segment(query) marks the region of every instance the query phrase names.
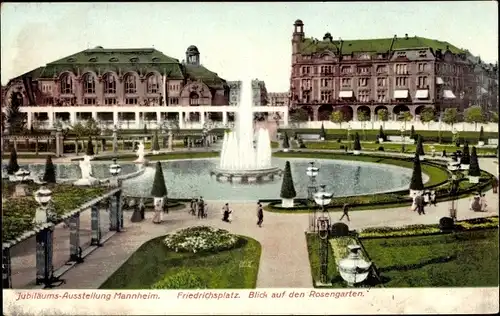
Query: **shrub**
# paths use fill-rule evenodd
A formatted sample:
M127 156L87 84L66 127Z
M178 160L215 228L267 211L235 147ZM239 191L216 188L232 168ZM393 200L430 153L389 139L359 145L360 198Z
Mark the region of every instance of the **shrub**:
M320 131L320 137L326 139L326 133L323 123L322 123Z
M167 196L167 190L166 186L162 169L161 162L157 160L155 175L153 185L151 192L152 197L163 197Z
M361 146L359 138L359 135L356 131L355 136L353 147L354 150L359 151L361 150Z
M182 270L177 273L172 275L167 275L161 280L155 283L152 287L152 289L202 289L207 288L207 286L203 279L199 276L190 272L185 270Z
M484 132L483 126L481 126L479 136L479 141L483 141L483 142L485 141Z
M234 248L238 240L238 236L230 234L227 230L219 229L207 226L196 226L187 228L166 236L164 242L168 249L174 250L176 252L190 252L194 253L201 252L217 252Z
M158 134L156 130L153 138L152 151L158 151L156 152L160 151L159 141L158 138Z
M414 159L413 167L413 171L410 184L410 189L413 190L423 190L424 188L422 177L422 174L420 161L418 153L416 153Z
M296 193L291 172L290 162L286 161L285 169L284 171L281 189L281 192L280 197L286 199L291 199L296 197Z
M144 129L143 130L144 134L148 134L148 131L147 126L148 125L144 124Z
M468 142L466 141L464 144L463 152L462 155L461 160L461 164L465 164L466 165L470 164L471 159L470 154Z
M473 146L472 148L472 152L470 156L470 164L468 174L470 176L479 176L481 175L481 171L479 166L478 161L476 150L476 147Z
M380 151L385 151L384 147L383 146L379 146L377 150Z
M331 235L335 237L348 236L349 234L349 226L344 223L339 222L337 223L336 223L331 226Z
M342 141L339 137L337 140L337 143L341 143Z
M439 227L441 231L449 231L454 229L454 222L453 218L449 217L442 217L439 221Z
M426 155L425 154L423 147L423 141L424 141L422 136L420 135L418 135L417 138L416 153L420 156Z
M7 174L12 175L20 169L17 159L17 153L15 149L12 149L10 156L9 165L8 163L7 170Z
M95 154L93 145L92 140L92 139L90 136L87 143L86 155L89 156L93 156Z
M410 139L417 140L417 139L419 135L416 134L415 131L413 124L411 127L410 134Z
M42 180L48 183L56 183L56 178L55 167L52 161L51 156L48 156L46 160L45 168L45 172Z

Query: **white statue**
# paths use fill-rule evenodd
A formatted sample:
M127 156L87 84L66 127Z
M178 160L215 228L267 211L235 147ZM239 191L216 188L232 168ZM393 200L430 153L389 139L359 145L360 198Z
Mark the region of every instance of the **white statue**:
M79 162L79 166L81 170L81 175L82 173L81 179L80 179L73 184L83 186L86 185L93 185L98 183L99 181L98 179L94 178L92 174L91 157L87 155L83 156L83 160Z
M144 144L141 140L138 145L137 153L136 153L138 157L135 161L137 163L145 163L145 157L144 159L145 153L144 148L145 148Z

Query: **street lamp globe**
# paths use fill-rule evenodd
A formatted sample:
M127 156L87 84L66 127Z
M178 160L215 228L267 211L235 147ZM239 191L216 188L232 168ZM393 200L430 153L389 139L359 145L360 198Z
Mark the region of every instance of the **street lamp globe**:
M314 199L316 203L317 204L323 207L323 208L331 202L333 193L327 193L325 190L326 185L321 185L321 190L315 194L314 195Z
M310 166L308 167L306 172L307 176L311 177L315 177L317 176L319 172L319 168L314 166L314 162L310 162Z
M43 207L47 206L50 201L52 197L52 191L46 187L44 186L43 186L38 190L36 191L34 197L37 202Z
M121 167L118 163L117 165L117 160L115 157L113 160L113 164L111 164L109 168L109 173L110 171L111 175L116 176L121 172Z
M32 173L28 170L24 169L19 169L18 171L14 173L15 176L17 180L22 182L26 180L26 178Z

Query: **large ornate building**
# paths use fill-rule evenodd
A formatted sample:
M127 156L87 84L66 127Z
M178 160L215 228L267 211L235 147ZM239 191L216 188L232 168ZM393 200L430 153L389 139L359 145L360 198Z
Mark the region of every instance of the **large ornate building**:
M468 60L466 51L445 42L406 34L402 37L395 36L391 38L355 40L334 40L330 33L326 33L321 40L305 37L304 23L300 20L295 20L292 41L292 64L290 86L291 100L291 109L304 108L314 120L329 119L331 112L335 109L341 109L347 118L356 120L359 113L364 112L364 118L377 119L377 114L380 109L387 109L391 118L396 117L399 113L408 111L414 116L418 116L425 107L433 107L439 112L448 107L456 107L462 110L476 100L477 82L474 72L475 65Z
M22 93L24 106L168 106L192 106L229 105L229 87L224 79L200 64L200 53L196 46L190 46L186 52L186 60L182 62L152 48L140 49L109 49L100 47L88 49L53 62L10 80L2 94L3 106L8 105L10 94L17 91Z
M289 92L269 92L268 95L269 100L269 104L272 106L289 106L290 104L290 96Z

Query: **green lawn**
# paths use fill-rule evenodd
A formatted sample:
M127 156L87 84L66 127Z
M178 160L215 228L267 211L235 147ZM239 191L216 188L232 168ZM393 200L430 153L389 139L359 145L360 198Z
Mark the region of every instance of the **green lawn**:
M163 244L164 236L149 241L144 244L112 275L101 285L100 289L150 289L157 282L163 279L167 275L172 275L182 273L188 273L201 279L208 289L247 289L256 287L258 269L260 261L261 249L260 243L253 239L241 236L236 248L216 253L179 253L171 251Z
M473 231L431 236L372 239L362 239L362 242L371 258L379 268L385 287L475 287L498 286L498 266L499 258L498 253L499 241L498 228L489 230Z

